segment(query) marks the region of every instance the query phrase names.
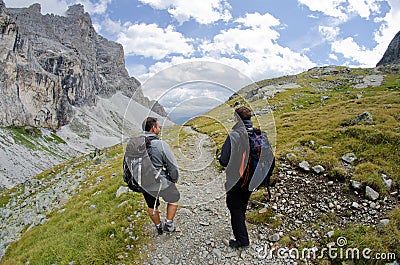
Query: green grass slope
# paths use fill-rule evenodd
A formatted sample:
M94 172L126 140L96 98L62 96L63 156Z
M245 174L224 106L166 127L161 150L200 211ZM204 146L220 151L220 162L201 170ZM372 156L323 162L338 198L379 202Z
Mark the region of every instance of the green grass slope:
M209 134L220 148L233 123L232 117L235 106L248 104L258 115L254 119L270 136L270 141L276 144L276 155L279 162L289 162L295 167L305 159L312 166L319 164L326 169L327 179L348 182L356 180L380 192L381 198L394 195L399 203L400 173L400 66L372 69L352 69L341 67L316 68L295 76L290 76L256 82L260 89L252 92L250 88L245 88L238 92L238 96L232 98L224 104L188 122L188 124L200 132ZM396 209L388 214L390 225L377 229L359 224L354 224L335 232L335 238L345 235L349 241L349 247L370 248L376 252L383 251L394 253L400 258L400 210L398 202ZM277 222L273 212L261 213L254 211L249 214L249 220L255 223L268 223L272 226ZM262 95L263 87L282 87L295 84L295 88L284 89L272 97ZM342 155L353 152L358 158L351 166L345 166L342 161ZM365 112L372 114L373 120L359 123L354 123L354 118ZM382 180L382 173L394 181L390 191L385 187ZM383 81L378 85L373 83L361 84L366 79L373 80L383 76ZM383 264L384 261L362 260L359 264ZM253 195L258 201L263 199L259 192ZM343 260L339 258L330 262L339 263ZM267 109L272 109L274 114L268 113ZM324 263L329 261L320 260L316 263ZM272 178L278 178L278 171ZM343 193L350 192L348 187Z
M77 164L75 163L83 158L78 158L72 161L64 163L38 175L36 179L51 178L61 173L66 177L73 176L75 172L83 170L83 174L87 176L86 180L78 188L79 192L59 208L54 210L47 217L49 221L24 233L20 240L11 244L0 264L115 264L119 263L132 264L140 264L144 254L140 252L141 246L150 240L146 233L144 227L148 223L147 211L145 212L140 194L124 194L116 199L116 190L123 185L121 165L123 157L123 148L119 145L102 151L100 158L92 159L86 159L84 163ZM2 194L2 205L6 204L8 196L7 192ZM11 192L18 192L22 187L17 186Z
M312 165L319 164L325 167L328 179L336 179L347 182L353 179L372 186L384 196L396 196L392 192L398 192L400 185L400 158L399 154L400 126L400 67L374 69L349 69L337 66L334 71L317 68L298 75L261 81L257 83L260 87L293 83L299 87L284 90L271 97L261 95L261 90L254 93L248 93L245 88L226 103L192 120L187 124L198 131L210 135L219 149L233 125L232 111L235 106L248 103L258 114L256 124L261 126L270 136L271 143L276 143L276 154L279 162L284 161L297 165L299 161L306 160ZM75 195L47 215L48 221L41 225L26 230L19 241L10 244L0 264L142 264L147 256L142 247L152 242L150 231L145 227L150 223L140 194L124 194L116 199L116 190L123 185L121 165L123 157L123 148L119 145L104 150L100 157L92 159L77 158L46 171L35 177L39 179L50 179L56 176L73 177L75 172L80 172L87 177L79 186ZM335 231L335 238L345 234L350 246L391 252L400 257L400 211L398 207L387 215L391 221L389 225L379 229L353 224L341 230ZM265 225L273 226L276 221L271 211L261 214L257 211L251 213L249 220L256 224L263 218L269 220ZM376 74L385 76L380 86L369 86L354 88L364 78ZM2 193L0 197L2 207L10 202L10 194L23 194L23 186L18 186L13 189ZM351 167L345 167L341 161L342 154L353 152L358 158ZM351 122L355 117L367 110L373 117L373 121L357 124ZM382 186L381 174L385 174L394 181L391 191ZM170 143L173 148L178 148L185 134L179 131L179 140ZM319 259L318 263L329 265L329 261ZM260 193L256 193L257 200L262 200ZM366 260L359 263L373 264ZM343 262L340 258L331 262ZM289 153L293 153L289 158L285 157ZM278 174L274 174L274 178L279 178ZM274 113L268 112L269 107Z

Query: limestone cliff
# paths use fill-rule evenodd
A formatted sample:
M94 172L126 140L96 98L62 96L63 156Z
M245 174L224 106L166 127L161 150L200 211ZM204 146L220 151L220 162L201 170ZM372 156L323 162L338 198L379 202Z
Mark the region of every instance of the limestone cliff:
M159 113L166 115L163 109L158 103L153 104L144 96L141 90L139 81L129 76L125 66L123 49L120 44L110 41L97 34L92 25L91 18L82 5L76 5L69 7L65 17L51 14L41 15L41 5L34 4L27 8L7 9L2 0L0 0L0 106L2 110L0 114L0 126L15 126L29 125L56 129L68 123L73 116L73 106L81 107L95 105L97 96L108 97L120 91L129 96L133 96L136 101L147 107L151 107Z
M383 65L394 64L400 64L400 31L399 31L390 43L382 58L378 63L377 66Z

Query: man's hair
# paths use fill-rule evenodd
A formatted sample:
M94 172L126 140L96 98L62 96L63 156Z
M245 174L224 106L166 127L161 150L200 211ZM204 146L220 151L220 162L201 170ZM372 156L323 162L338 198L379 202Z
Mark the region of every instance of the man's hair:
M142 129L145 131L149 132L150 130L153 126L156 126L158 120L157 119L157 118L152 117L148 117L143 121L142 125Z
M250 109L244 106L239 106L241 107L236 108L234 113L236 117L240 118L242 120L250 120L252 116L252 113Z

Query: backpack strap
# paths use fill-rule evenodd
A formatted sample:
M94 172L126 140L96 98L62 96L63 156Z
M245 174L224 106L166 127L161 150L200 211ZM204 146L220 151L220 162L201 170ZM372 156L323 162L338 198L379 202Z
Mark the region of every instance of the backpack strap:
M140 156L138 159L138 184L140 188L142 185L142 159Z
M152 140L156 140L156 139L158 140L159 138L158 137L154 135L149 135L151 136L145 136L145 142L146 150L150 158L151 158L152 154L150 151L151 143Z

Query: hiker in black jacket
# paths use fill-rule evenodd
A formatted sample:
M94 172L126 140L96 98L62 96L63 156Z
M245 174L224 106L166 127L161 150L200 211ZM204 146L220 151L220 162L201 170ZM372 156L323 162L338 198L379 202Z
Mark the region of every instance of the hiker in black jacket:
M252 112L249 108L242 106L235 109L234 116L236 124L234 125L233 130L227 137L223 145L219 159L220 164L226 168L226 180L225 187L227 192L226 203L231 215L231 224L235 240L230 240L228 245L234 248L248 248L250 243L245 222L245 214L250 196L252 192L249 189L249 180L242 178L246 165L247 164L242 162L247 160L250 148L249 145L248 131L253 129L253 125L251 121ZM247 158L243 157L247 154Z

